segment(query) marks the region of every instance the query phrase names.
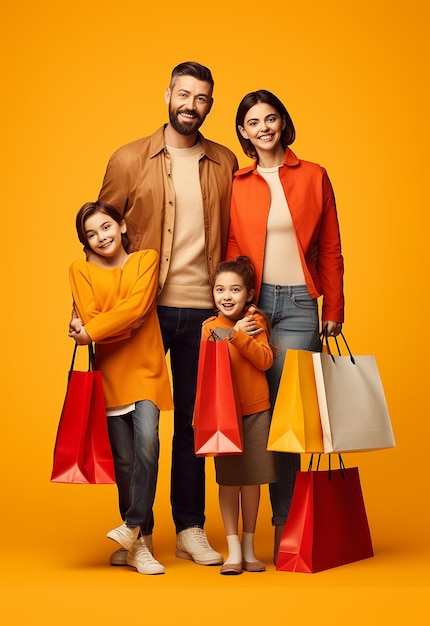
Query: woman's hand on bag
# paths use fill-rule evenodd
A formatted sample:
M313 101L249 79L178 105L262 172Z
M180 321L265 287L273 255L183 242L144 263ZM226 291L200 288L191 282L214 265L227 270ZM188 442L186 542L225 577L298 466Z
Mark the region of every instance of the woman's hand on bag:
M330 321L323 321L323 330L324 332L326 328L327 330L327 335L330 336L335 336L339 335L342 329L342 324L338 322L332 321L328 320Z

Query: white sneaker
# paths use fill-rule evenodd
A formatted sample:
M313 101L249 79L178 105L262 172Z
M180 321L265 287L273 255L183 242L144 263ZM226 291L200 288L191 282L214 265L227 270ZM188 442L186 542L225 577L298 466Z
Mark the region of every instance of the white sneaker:
M152 534L148 535L143 535L141 536L146 546L153 556L154 552L153 547L153 543Z
M110 565L115 566L128 566L127 560L127 556L128 552L125 548L121 548L113 552L110 556ZM146 535L143 537L146 545L152 555L153 553L153 547L152 534L150 535Z
M147 546L146 545L143 536L135 541L128 553L127 560L128 565L135 567L140 574L150 574L148 575L164 574L164 566L160 564L157 560L155 560Z
M193 560L196 564L205 565L217 565L222 564L223 558L221 554L212 549L208 542L206 534L202 528L196 527L191 527L179 532L177 536L176 549L175 555L179 558Z
M140 531L140 527L138 526L131 528L123 524L121 526L108 532L106 536L120 544L124 549L129 550L137 538Z
M120 548L111 554L109 559L110 565L115 566L126 566L128 565L127 560L128 551L124 548Z

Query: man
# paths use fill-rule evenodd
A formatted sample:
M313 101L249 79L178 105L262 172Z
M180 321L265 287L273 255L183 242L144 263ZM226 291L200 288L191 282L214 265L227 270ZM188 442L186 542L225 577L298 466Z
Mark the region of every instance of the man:
M209 69L195 62L185 62L174 68L170 84L165 93L165 100L169 113L169 123L159 129L152 135L127 144L114 153L108 164L99 199L115 206L126 218L130 252L145 248L156 249L160 255L159 280L157 307L165 351L170 353L175 408L171 474L171 497L172 513L177 533L176 556L204 565L222 564L222 555L210 547L204 529L205 486L204 459L195 457L192 424L201 329L202 322L213 313L211 281L216 266L224 257L227 238L232 177L238 166L236 156L225 147L204 138L198 130L213 106L213 79ZM126 550L119 550L111 556L111 564L126 564ZM153 518L146 529L141 529L147 544L151 549Z

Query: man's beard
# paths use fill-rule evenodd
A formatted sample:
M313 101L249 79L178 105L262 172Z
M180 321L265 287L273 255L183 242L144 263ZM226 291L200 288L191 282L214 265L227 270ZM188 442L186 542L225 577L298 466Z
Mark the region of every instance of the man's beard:
M171 125L176 131L182 135L186 136L193 135L200 127L203 123L205 118L203 118L195 112L188 111L183 109L174 111L169 108L169 120ZM184 123L180 121L178 115L180 112L185 113L190 113L196 116L188 123Z

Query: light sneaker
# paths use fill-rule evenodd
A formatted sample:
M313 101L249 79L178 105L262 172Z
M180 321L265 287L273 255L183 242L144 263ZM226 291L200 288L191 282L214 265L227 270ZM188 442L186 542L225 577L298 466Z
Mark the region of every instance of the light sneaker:
M191 527L179 532L177 536L176 549L175 555L179 558L193 560L196 564L203 565L220 565L223 561L222 555L214 550L210 546L205 532L202 528L196 527Z
M128 551L123 548L120 548L114 552L110 555L110 559L109 561L111 566L126 566L128 565L127 560Z
M140 531L140 527L138 526L131 528L123 524L121 526L108 532L106 536L120 544L125 550L129 550L137 538Z
M140 574L150 574L148 575L164 574L164 566L160 564L157 560L155 560L145 543L145 540L141 537L135 541L128 553L127 560L128 565L135 567Z
M127 560L127 556L128 552L125 548L121 548L113 552L110 556L110 565L115 566L128 566ZM153 546L152 535L145 535L144 538L145 543L152 555L153 553Z

